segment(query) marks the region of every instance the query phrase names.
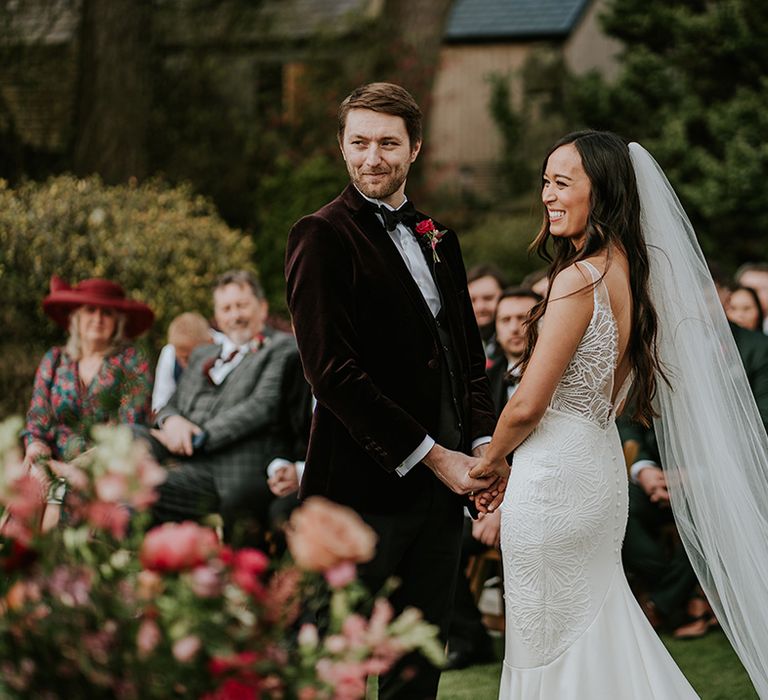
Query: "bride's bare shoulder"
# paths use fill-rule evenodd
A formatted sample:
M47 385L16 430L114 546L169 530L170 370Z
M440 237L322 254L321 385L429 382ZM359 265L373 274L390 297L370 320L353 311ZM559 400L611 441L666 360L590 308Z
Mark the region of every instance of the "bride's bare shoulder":
M579 263L574 263L559 272L551 282L550 302L565 297L577 296L587 292L591 293L593 286L593 281L588 271L583 268Z

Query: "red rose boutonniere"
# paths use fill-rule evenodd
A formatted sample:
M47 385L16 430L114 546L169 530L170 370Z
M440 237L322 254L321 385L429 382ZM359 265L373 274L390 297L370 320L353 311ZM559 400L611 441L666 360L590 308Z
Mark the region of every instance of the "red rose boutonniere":
M432 250L434 263L441 262L436 251L436 247L441 238L446 234L447 230L438 231L431 219L426 219L417 223L415 227L415 231L418 236L426 240L429 244Z

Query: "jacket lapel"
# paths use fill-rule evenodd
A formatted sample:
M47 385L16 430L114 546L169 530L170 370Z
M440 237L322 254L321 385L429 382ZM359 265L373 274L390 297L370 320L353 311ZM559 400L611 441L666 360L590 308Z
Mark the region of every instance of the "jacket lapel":
M342 196L347 204L353 211L353 218L361 231L376 249L387 267L398 281L416 310L422 318L432 334L437 335L432 314L418 286L395 244L376 216L372 208L367 201L362 198L354 187L350 184Z
M224 399L228 393L227 388L238 384L240 380L246 379L251 380L258 376L262 366L271 353L268 350L269 340L257 351L248 353L243 359L230 373L224 380L219 391L214 403L214 407L217 407Z

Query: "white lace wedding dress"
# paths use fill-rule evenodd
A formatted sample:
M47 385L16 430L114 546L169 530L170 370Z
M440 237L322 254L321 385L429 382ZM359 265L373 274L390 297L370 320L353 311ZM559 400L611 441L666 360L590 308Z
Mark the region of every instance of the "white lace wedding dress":
M615 409L627 395L627 381L612 404L614 374L618 358L618 331L604 282L595 284L593 316L540 424L515 452L513 466L502 509L501 533L506 609L506 646L500 690L500 699L581 700L670 699L698 697L649 624L629 588L622 568L621 549L628 512L627 474L615 421ZM599 272L588 263L582 263L596 281Z

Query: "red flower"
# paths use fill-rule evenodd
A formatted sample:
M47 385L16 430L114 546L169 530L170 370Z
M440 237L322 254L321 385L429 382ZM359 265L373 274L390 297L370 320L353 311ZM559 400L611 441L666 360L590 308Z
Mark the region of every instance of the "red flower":
M416 233L420 235L424 235L428 233L436 230L434 223L431 219L426 219L421 221L416 224L415 229Z
M200 526L192 522L166 523L149 531L145 538L140 551L140 559L145 568L157 571L177 571L191 569L206 562L218 553L220 545L216 534L212 529Z
M415 227L415 232L428 241L432 250L434 263L441 262L436 251L436 247L442 237L445 235L446 231L438 231L431 219L426 219L417 223Z
M259 653L251 651L247 651L237 653L227 657L219 656L214 656L209 663L209 669L212 675L218 676L233 670L240 670L250 666L260 659Z
M249 683L245 683L237 679L228 679L213 693L204 695L202 700L256 700L259 698L258 689L258 685L253 685Z
M246 571L251 574L255 575L259 575L265 572L269 563L269 559L264 553L259 550L251 548L244 548L234 552L233 564L234 568Z

